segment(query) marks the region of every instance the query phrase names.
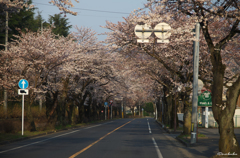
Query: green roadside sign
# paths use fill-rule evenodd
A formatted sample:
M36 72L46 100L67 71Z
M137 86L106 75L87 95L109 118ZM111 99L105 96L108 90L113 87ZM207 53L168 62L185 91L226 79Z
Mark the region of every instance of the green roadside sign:
M207 91L205 91L199 95L198 98L198 106L212 106L212 101L211 92Z

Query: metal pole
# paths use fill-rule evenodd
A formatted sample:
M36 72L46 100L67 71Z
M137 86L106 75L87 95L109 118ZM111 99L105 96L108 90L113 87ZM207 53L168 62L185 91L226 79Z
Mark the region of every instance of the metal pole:
M174 119L174 132L176 132L176 128L177 124L176 119L177 112L176 111L176 97L177 99L176 95L177 96L175 91L175 106Z
M39 103L39 107L41 113L42 111L42 98L40 98Z
M112 118L112 104L110 105L111 107L111 120Z
M176 127L177 123L176 120L176 95L177 95L175 91L175 101L174 105L175 103L174 112L174 132L176 132ZM176 81L176 75L174 77L175 79L175 83ZM177 91L177 90L176 89L176 91Z
M208 128L208 107L205 107L205 128Z
M107 114L106 109L106 105L105 108L105 120L107 119L106 112Z
M122 102L121 108L122 114L122 118L124 118L123 107L123 99Z
M140 100L139 103L139 117L141 115L140 112L141 111L140 108Z
M193 127L194 127L192 132L191 133L191 144L192 144L196 143L196 139L197 127L197 115L198 97L198 78L199 60L199 39L200 29L200 25L198 22L196 25L195 33L196 41L194 41L194 47L193 58L194 62L193 75L193 89L192 106L192 122L191 120Z
M164 116L164 107L163 102L161 97L162 110L162 122L163 124Z
M22 135L24 135L24 95L22 95Z
M157 114L158 116L157 107L157 103L156 105L156 121L158 118Z
M6 21L5 36L5 51L9 50L8 49L7 47L8 43L8 11L6 11ZM7 95L7 91L4 87L4 109L6 119L7 117L7 97L8 99ZM6 75L5 78L6 80Z
M41 35L43 32L43 22L41 20Z

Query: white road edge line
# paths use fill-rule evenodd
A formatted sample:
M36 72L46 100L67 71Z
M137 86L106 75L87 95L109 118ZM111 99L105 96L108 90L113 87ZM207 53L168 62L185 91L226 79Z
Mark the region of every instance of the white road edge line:
M149 133L152 133L151 130L149 122L147 122L148 124Z
M0 151L0 154L3 153L15 150L29 146L43 142L53 139L59 137L70 134L80 131L82 130L76 130L68 133L60 134L62 135L55 136L51 138L46 139L32 143L21 146L14 148L3 151ZM93 126L85 128L83 129L87 129L103 125L113 122L112 120L111 122L109 122Z
M157 144L154 138L152 136L153 143L155 147L157 152L158 158L163 158L163 157Z
M0 153L4 153L10 151L18 149L32 145L47 141L48 140L49 140L59 137L73 133L80 131L81 130L78 130L71 132L60 135L50 138L43 140L28 144L14 148L8 150L2 151L0 151Z

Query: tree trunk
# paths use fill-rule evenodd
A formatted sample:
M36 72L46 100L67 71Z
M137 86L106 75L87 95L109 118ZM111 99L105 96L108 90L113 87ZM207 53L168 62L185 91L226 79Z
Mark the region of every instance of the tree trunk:
M213 114L215 119L219 126L220 139L219 142L219 151L223 153L229 153L227 152L233 153L233 152L240 154L239 144L238 144L234 131L233 117L235 112L236 106L237 98L239 94L240 86L240 82L238 77L238 79L228 90L226 108L222 101L223 85L223 81L225 69L226 67L222 63L221 54L220 56L220 51L215 51L211 57L212 61L213 69L213 76L212 97L212 104Z
M234 152L240 155L240 149L239 144L234 133L234 126L233 117L235 112L237 101L240 91L240 76L237 81L228 89L227 96L227 102L226 107L224 106L218 108L221 110L219 118L219 130L220 134L219 147L219 151L223 153L228 153L228 152L232 153Z
M169 128L174 128L175 124L174 121L175 123L175 114L176 116L176 128L180 127L178 125L178 118L177 111L178 107L178 103L176 100L176 112L175 109L175 97L172 97L172 107L171 122L171 127Z
M190 98L188 97L190 96L189 92L190 88L186 88L186 92L182 93L181 95L182 101L183 99L184 109L183 125L183 133L186 134L190 134L191 132L191 125L192 105L189 101Z
M173 119L173 111L172 113L173 108L173 104L172 100L173 98L172 94L169 94L168 98L167 96L167 109L168 123L169 127L172 128L174 127L174 125L173 122L174 124Z

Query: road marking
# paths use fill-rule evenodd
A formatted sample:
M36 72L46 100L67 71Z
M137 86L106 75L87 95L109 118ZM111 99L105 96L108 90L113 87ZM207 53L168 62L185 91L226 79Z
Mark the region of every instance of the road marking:
M74 131L66 133L56 136L55 136L51 138L46 139L39 141L28 144L21 146L6 150L2 151L0 151L0 154L3 153L15 150L29 146L36 144L38 144L52 139L60 137L66 135L71 134L82 130L74 130ZM109 122L93 126L85 128L83 129L87 129L103 125L113 122L112 120L111 122Z
M74 158L88 149L103 139L107 136L119 129L128 124L134 120L136 119L134 119L130 121L117 128L103 136L103 137L100 138L96 141L86 147L73 155L68 158Z
M148 125L149 133L152 133L151 130L149 122L147 120Z
M152 136L153 143L155 147L157 152L158 158L163 158L163 157L157 144L154 138Z
M88 129L96 127L107 124L114 122L112 121L109 122L97 125L84 128L84 129Z
M77 130L67 133L63 134L50 138L39 141L32 143L21 146L7 150L3 151L0 151L0 153L4 153L10 151L18 149L32 145L47 141L52 139L66 135L80 131L81 130Z

